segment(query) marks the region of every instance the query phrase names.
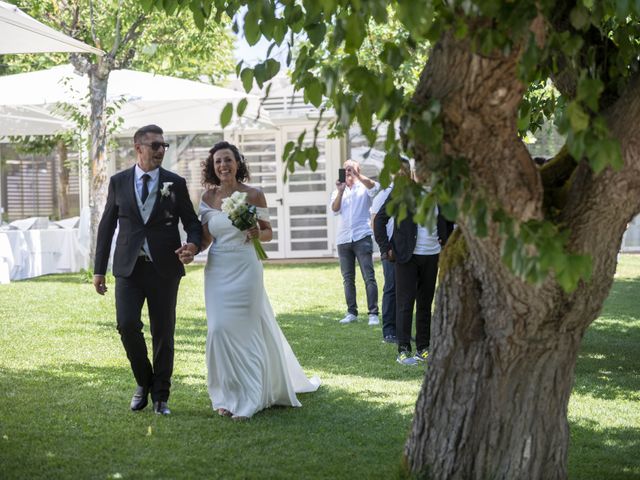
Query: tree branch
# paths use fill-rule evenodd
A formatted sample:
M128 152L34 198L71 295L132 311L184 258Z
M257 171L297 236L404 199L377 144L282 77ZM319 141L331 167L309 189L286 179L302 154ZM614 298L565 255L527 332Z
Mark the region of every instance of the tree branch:
M122 0L119 0L118 4L118 8L116 12L116 25L114 35L114 42L110 54L114 59L117 54L120 47L120 43L121 39L120 35L121 31L121 24L122 20L120 15L120 11L122 3Z
M142 31L137 29L147 20L147 16L144 14L140 14L132 24L129 28L127 32L122 40L122 46L124 47L129 43L133 42L138 39L142 32Z
M140 15L129 28L121 44L121 50L120 48L121 56L115 62L115 68L120 69L128 68L137 51L136 46L136 41L142 33L142 29L138 28L146 21L147 17L144 15ZM126 48L129 43L132 47Z

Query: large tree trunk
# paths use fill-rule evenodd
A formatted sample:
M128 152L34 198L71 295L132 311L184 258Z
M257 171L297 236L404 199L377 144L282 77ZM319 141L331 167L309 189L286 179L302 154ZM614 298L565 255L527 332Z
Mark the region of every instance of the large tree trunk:
M562 332L558 322L543 322L532 332L529 323L538 324L541 316L547 316L548 304L538 296L547 294L530 289L530 299L520 298L517 305L510 304L501 290L505 286L494 282L488 292L489 285L473 272L473 263L467 254L453 261L445 257L443 263L453 262L445 267L437 297L437 308L432 325L432 348L427 375L418 401L412 429L405 451L413 472L428 472L429 478L450 479L501 479L519 478L558 479L565 478L568 441L567 406L572 384L574 366L582 332ZM464 252L464 238L458 233L452 240L451 251ZM483 306L488 295L495 298L491 306ZM496 308L502 310L497 320L494 316ZM477 265L485 270L492 267Z
M567 245L570 252L591 255L593 265L591 281L581 282L573 293L566 293L552 275L538 285L526 284L501 263L501 239L498 226L489 218L488 236L478 238L471 219L462 214L457 220L459 227L442 254L440 280L432 326L429 365L416 407L412 428L405 450L406 469L414 476L437 479L566 479L569 436L567 410L579 345L586 329L598 315L612 285L618 249L627 223L640 208L640 126L640 81L632 81L623 96L604 110L614 137L620 141L625 165L620 171L607 169L596 177L584 160L576 162L569 172L566 202L555 219L572 232ZM444 127L443 151L447 156L467 159L471 188L519 222L545 219L543 203L549 188L516 133L517 108L525 90L517 77L518 48L488 57L477 56L467 42L447 34L434 48L413 99L417 105L428 105L433 98L441 102ZM430 168L432 159L426 147L416 144L412 145L419 166ZM540 42L544 39L543 24L536 21L531 27Z
M112 66L102 60L92 67L89 73L90 83L90 100L91 104L90 123L90 151L91 173L90 193L91 229L90 264L92 264L95 257L97 231L100 219L106 203L108 182L108 160L106 156L107 128L107 120L105 111L108 80Z
M60 140L56 145L57 153L57 176L58 180L57 201L57 213L60 219L65 218L69 215L69 183L70 171L68 163L68 148L64 141Z

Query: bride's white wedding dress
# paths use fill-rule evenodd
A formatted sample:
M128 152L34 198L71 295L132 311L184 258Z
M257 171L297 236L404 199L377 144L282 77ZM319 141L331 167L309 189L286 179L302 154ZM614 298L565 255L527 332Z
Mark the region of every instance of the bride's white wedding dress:
M204 273L205 301L208 330L206 344L206 360L208 372L208 389L214 410L225 409L237 416L250 417L257 412L273 405L301 406L295 394L316 391L321 382L317 377L307 378L277 323L263 284L263 267L257 257L252 243L245 242L245 234L233 226L225 213L201 201L200 208L202 223L206 225L214 239L210 249ZM258 208L259 219L268 220L268 209Z

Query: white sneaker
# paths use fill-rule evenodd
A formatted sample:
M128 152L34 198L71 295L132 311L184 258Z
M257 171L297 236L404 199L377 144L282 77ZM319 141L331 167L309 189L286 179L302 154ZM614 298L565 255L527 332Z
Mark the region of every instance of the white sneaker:
M378 315L374 314L369 314L369 318L368 325L370 326L379 325L380 322L379 319Z
M357 321L357 317L354 315L350 313L348 313L344 318L339 321L340 324L347 324L352 323Z

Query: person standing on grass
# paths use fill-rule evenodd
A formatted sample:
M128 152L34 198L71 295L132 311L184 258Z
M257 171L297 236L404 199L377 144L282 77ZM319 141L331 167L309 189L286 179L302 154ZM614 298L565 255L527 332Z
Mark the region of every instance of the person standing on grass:
M137 384L130 406L131 410L138 411L146 408L151 393L155 414L169 415L168 402L174 358L174 337L177 293L181 277L185 275L184 265L191 262L200 249L202 233L201 226L190 199L185 179L160 167L169 144L164 141L162 129L154 124L139 129L134 136L134 146L138 161L134 166L111 177L109 184L107 202L98 228L93 283L98 294L104 295L107 290L105 278L114 232L119 225L113 262L113 273L116 279L115 292L117 327ZM141 311L146 299L153 347L152 363L148 357L146 343L142 332ZM187 243L181 247L179 220L187 234Z
M375 217L374 228L376 241L380 247L382 258L395 263L396 299L396 326L398 350L397 362L403 365L415 365L427 359L430 340L431 307L435 291L438 268L439 254L453 228L453 224L438 214L436 232L425 226L416 224L413 220L413 212L409 212L406 218L400 224L395 219L393 236L390 240L385 227L390 218L386 207L391 199L391 194ZM411 339L411 332L414 304L416 308L416 355L412 354Z
M244 157L235 145L223 141L214 145L203 165L203 185L206 189L200 204L201 221L203 226L203 247L210 246L204 273L205 308L207 319L206 357L208 390L212 407L219 415L238 421L247 420L259 411L276 405L298 407L302 406L296 394L316 391L321 383L318 377L307 378L277 322L265 288L262 264L254 248L253 241L270 242L273 236L265 195L261 190L248 186L249 172ZM252 227L242 230L235 226L226 207L236 201L255 207L256 221Z
M396 298L395 275L395 264L386 257L381 258L383 270L384 279L382 303L382 326L383 342L395 344L397 342L396 331ZM375 225L375 217L389 196L393 188L393 182L389 187L379 192L373 200L371 211L372 217L371 224ZM411 166L409 160L405 157L401 157L401 167L397 175L409 176L411 173ZM390 218L386 225L387 238L390 240L393 236L394 222L393 218Z
M365 284L368 309L369 325L379 325L378 308L378 291L373 264L373 250L372 231L370 223L370 210L373 199L378 192L380 187L378 183L361 174L359 163L350 159L344 162L345 176L345 182L336 181L336 189L332 194L330 204L332 210L337 217L336 240L347 307L347 314L339 323L346 324L357 321L358 311L356 299L355 274L355 263L357 259Z

